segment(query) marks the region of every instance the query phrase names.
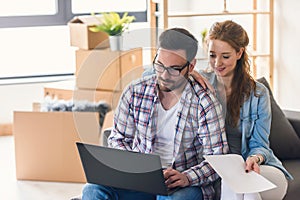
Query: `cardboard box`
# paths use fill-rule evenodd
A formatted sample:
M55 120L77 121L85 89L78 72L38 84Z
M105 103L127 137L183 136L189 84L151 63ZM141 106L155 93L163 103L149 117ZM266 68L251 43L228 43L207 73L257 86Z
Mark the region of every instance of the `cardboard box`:
M131 49L133 50L123 51L110 51L110 49L104 49L84 50L80 49L76 51L76 84L77 88L82 89L104 90L108 90L112 91L117 90L122 90L126 86L128 81L122 83L123 76L129 77L133 80L141 77L143 71L142 66L142 48Z
M32 111L39 112L41 109L41 103L39 102L33 102L32 105Z
M10 123L6 123L4 124L0 124L0 136L12 135L12 124Z
M55 99L55 98L59 99L68 100L86 100L91 102L95 102L104 101L110 105L112 107L117 105L120 97L121 91L112 91L102 90L80 89L76 89L74 81L60 81L62 82L57 82L48 84L44 86L44 96L48 95L52 98Z
M102 129L103 130L110 128L113 126L113 122L114 112L112 111L110 111L106 113L103 124Z
M85 176L75 142L79 141L94 144L101 144L99 132L99 120L98 113L88 112L24 112L14 111L14 119L13 130L15 145L16 175L17 179L26 180L54 181L67 182L86 182Z
M101 134L102 138L101 137L102 143L105 146L109 145L108 144L107 140L109 136L111 133L112 128L113 124L113 121L114 113L115 112L111 111L107 113L106 113L103 123Z
M93 32L89 30L89 27L91 27L96 24L99 24L99 20L94 16L75 16L68 24L70 32L70 42L71 46L80 47L78 48L89 50L87 49L102 48L108 48L109 46L108 34L104 32Z

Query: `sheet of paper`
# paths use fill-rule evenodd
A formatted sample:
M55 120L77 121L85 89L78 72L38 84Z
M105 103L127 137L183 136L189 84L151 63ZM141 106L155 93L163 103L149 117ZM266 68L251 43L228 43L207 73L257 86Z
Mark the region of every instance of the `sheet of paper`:
M234 154L228 154L224 155L215 155L203 156L212 167L234 192L239 193L252 193L259 192L271 189L277 187L277 186L259 174L253 171L246 173L245 170L245 163L243 159L240 155Z

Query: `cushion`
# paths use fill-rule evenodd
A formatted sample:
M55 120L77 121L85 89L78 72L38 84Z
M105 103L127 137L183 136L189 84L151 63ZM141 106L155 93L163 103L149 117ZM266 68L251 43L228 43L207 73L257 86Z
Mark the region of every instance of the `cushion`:
M297 134L292 126L277 103L276 102L273 96L272 92L268 83L264 77L261 78L257 80L257 81L263 84L268 88L270 95L271 106L272 116L271 128L270 137L270 146L276 156L280 159L295 159L300 158L300 140Z
M287 160L283 162L283 164L288 171L292 174L294 179L293 181L289 181L288 186L287 193L284 199L287 200L292 200L299 199L300 193L300 189L299 191L300 185L300 172L299 168L300 164L300 160Z

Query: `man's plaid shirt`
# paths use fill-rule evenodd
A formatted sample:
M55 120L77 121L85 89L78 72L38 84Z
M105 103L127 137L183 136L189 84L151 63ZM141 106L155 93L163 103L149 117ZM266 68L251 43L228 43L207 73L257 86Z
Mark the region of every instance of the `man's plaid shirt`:
M190 77L182 94L178 111L175 131L174 150L173 155L175 160L173 168L187 175L191 186L201 186L203 193L204 199L213 199L214 195L214 190L211 184L219 177L207 162L203 159L203 155L224 154L228 152L228 147L225 133L224 122L221 107L215 96L207 90L205 90ZM127 150L145 153L152 153L153 144L156 140L157 120L157 104L159 103L158 90L156 76L154 75L131 83L124 91L121 97L114 116L114 127L108 141L110 147Z

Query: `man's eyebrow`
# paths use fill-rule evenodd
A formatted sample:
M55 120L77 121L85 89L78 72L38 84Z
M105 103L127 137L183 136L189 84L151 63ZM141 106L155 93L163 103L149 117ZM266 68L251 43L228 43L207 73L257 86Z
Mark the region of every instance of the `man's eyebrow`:
M157 60L157 62L163 65L164 65L161 61Z
M165 66L161 61L157 60L155 61L158 62L158 63L163 65L164 67L175 68L175 69L178 68L182 68L182 65L177 65ZM184 65L184 64L183 63L183 65Z

